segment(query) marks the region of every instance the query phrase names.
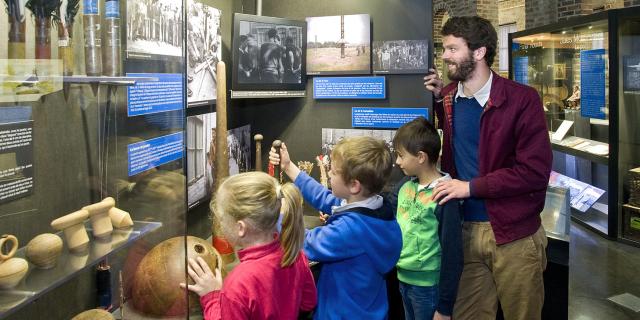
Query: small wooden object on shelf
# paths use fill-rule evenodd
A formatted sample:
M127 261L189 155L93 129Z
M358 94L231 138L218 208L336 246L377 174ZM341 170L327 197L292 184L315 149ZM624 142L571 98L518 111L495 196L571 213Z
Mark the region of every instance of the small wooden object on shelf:
M83 312L73 317L71 320L115 320L114 316L112 314L105 310L101 309L92 309Z
M261 146L263 138L263 134L258 134L254 135L254 140L256 144L256 155L255 170L258 171L262 171L262 155Z
M28 264L26 260L21 258L13 258L19 245L17 238L12 235L3 235L0 239L0 289L10 289L16 286L21 281L28 271ZM6 241L12 243L8 253L4 254L2 251Z
M112 207L109 211L109 216L111 220L112 226L118 229L120 229L127 228L133 226L133 222L128 212L125 211L115 207Z
M80 210L59 218L51 222L51 226L55 229L64 231L65 238L69 250L76 253L85 251L88 247L89 238L83 223L89 216L89 212L86 210Z
M93 235L97 238L108 238L111 234L113 230L113 226L111 220L109 216L109 210L115 206L115 200L111 197L107 197L100 202L81 208L88 211L92 226L93 232L92 230Z
M49 269L55 266L63 248L63 240L57 235L49 233L41 234L33 238L27 245L25 251L25 255L28 260L37 267L43 269Z

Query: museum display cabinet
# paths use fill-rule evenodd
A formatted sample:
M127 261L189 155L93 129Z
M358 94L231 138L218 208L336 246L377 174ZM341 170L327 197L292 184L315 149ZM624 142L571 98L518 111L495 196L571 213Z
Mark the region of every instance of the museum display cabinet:
M35 319L69 319L86 310L100 308L119 317L150 319L172 317L184 319L200 312L197 296L187 294L178 284L187 280L186 257L203 256L213 266L219 261L208 241L186 235L186 187L184 153L186 90L186 51L183 39L186 1L157 1L157 11L145 1L90 0L40 1L4 0L0 13L0 274L0 318Z
M640 43L637 38L639 8L626 8L573 18L566 21L510 34L509 39L510 78L534 88L539 94L545 112L554 158L550 186L569 189L570 216L573 220L608 238L636 240L639 232L637 198L638 176L633 169L639 166L638 142L640 138L636 124L640 119L635 111L640 91Z

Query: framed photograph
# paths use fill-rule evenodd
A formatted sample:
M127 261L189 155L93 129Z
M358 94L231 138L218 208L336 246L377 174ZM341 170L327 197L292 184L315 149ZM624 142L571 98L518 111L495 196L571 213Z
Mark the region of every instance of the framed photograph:
M376 74L427 74L429 67L429 52L427 40L394 40L390 41L373 41L373 72Z
M279 18L249 15L236 13L234 17L232 52L233 57L232 84L232 90L245 91L276 90L305 90L306 82L306 66L304 53L306 41L306 25L305 21L299 21Z
M187 146L187 154L186 158L187 162L187 193L188 205L191 206L209 198L214 190L215 166L215 158L216 154L215 141L216 113L209 113L187 117L187 138L186 142Z
M250 171L251 167L251 125L246 125L241 127L229 130L228 132L227 139L229 159L229 174L232 175Z
M553 67L553 76L554 80L562 80L566 79L566 65L564 64L554 64Z
M623 57L623 90L626 92L633 92L640 93L640 55L630 55Z
M334 147L338 142L348 137L367 136L379 139L384 140L391 151L393 152L393 145L392 143L396 130L384 130L362 129L348 129L326 128L322 128L322 148L320 153L323 157L323 159L328 159L327 163L331 162L329 158Z
M188 1L187 49L187 98L189 107L211 103L216 97L216 72L217 64L221 59L221 31L220 27L221 17L221 11L217 9L192 0Z
M188 203L189 208L210 198L215 186L216 155L217 151L216 144L216 112L187 117L187 148L186 165ZM227 131L227 141L229 160L229 175L251 171L251 128L249 124L241 127L233 129Z
M137 59L179 59L182 55L182 43L183 39L182 30L182 2L173 0L137 0L133 1L127 1L126 20L127 25L126 46L126 57Z
M307 75L367 74L371 74L370 25L370 16L366 14L349 15L316 17L307 17Z

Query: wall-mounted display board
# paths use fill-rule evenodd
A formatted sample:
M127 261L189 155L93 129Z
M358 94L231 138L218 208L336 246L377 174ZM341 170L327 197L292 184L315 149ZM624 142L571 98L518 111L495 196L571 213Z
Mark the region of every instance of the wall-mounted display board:
M188 107L207 104L216 99L216 68L217 62L221 61L222 42L221 23L221 10L211 7L193 0L189 0L187 7L188 12L187 27L187 91Z
M232 53L233 57L232 74L232 97L257 97L284 96L279 92L296 91L304 91L306 83L305 58L304 53L306 42L306 22L272 17L240 14L234 14L234 20ZM245 95L241 92L253 92Z
M371 37L370 18L368 14L313 17L306 18L307 24L307 75L363 74L369 74L371 70L371 58L370 41Z
M390 41L373 41L373 72L376 74L427 74L429 67L429 49L427 40L394 40Z
M127 8L126 19L127 24L126 45L126 57L136 59L180 59L182 55L183 34L182 33L182 2L173 0L150 0L142 1L139 0L135 1L126 1Z

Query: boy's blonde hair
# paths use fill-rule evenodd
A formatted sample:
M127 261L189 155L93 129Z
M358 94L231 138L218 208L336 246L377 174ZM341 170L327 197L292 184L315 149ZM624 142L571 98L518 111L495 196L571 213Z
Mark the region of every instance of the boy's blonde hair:
M369 195L378 193L382 190L390 175L392 167L392 157L389 149L384 141L366 136L346 138L337 143L331 153L332 165L338 162L339 166L339 174L345 182L349 182L357 179Z
M298 189L291 183L280 186L276 179L263 172L248 172L229 177L219 187L215 196L210 205L212 212L220 212L231 217L237 221L244 220L250 228L259 232L270 232L275 230L282 209L283 214L280 240L284 253L281 266L286 267L295 262L304 242L304 226L302 210L302 197ZM286 202L281 209L282 199Z

